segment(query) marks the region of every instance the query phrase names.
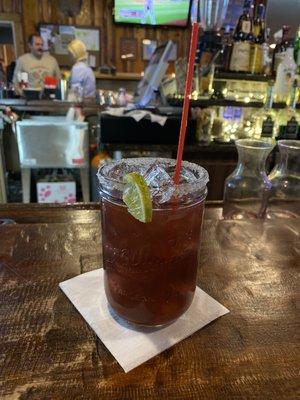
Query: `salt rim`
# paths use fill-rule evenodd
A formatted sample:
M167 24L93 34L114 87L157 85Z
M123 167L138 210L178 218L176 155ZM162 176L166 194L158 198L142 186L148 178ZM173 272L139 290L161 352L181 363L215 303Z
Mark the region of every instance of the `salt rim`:
M100 166L98 170L97 175L100 185L104 189L114 189L123 192L125 185L123 182L123 176L129 172L137 172L144 176L138 168L145 168L153 166L162 166L163 168L170 167L175 167L176 163L176 159L160 158L150 158L142 157L140 158L125 158L117 161L107 162ZM195 180L188 182L182 182L176 185L176 191L179 196L192 193L197 191L205 191L209 178L208 172L202 167L196 164L187 161L183 161L182 166L194 174ZM136 166L136 170L125 171L121 171L119 178L108 176L113 173L113 169L117 166L121 167L121 165ZM168 188L175 187L173 181L169 184L162 184L159 188L155 188L148 186L153 197L155 197L161 193L159 193Z

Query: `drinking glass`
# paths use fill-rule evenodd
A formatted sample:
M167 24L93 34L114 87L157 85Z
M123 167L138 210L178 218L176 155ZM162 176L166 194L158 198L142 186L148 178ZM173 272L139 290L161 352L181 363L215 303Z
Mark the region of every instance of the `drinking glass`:
M261 218L265 218L267 204L271 191L272 186L266 174L265 166L267 157L275 145L271 142L260 140L240 139L235 142L238 153L238 163L236 168L229 177L225 180L224 193L223 216L226 219Z
M83 88L81 84L79 83L74 83L76 84L71 84L71 86L68 93L68 101L72 101L81 102L83 98Z
M98 172L102 208L101 212L102 222L102 240L105 292L110 307L118 316L136 325L155 327L162 326L175 320L188 309L192 301L196 287L197 269L199 261L199 250L204 203L207 191L208 174L206 170L195 164L183 162L179 186L174 187L172 177L174 173L176 160L167 159L137 158L135 159L124 159L103 165ZM134 218L128 211L122 200L122 195L124 191L123 176L131 172L136 172L144 176L152 195L153 214L151 223L143 223Z
M300 141L296 140L279 140L278 145L280 153L280 159L279 161L269 175L269 179L272 184L272 191L268 206L268 218L277 217L295 217L300 216Z

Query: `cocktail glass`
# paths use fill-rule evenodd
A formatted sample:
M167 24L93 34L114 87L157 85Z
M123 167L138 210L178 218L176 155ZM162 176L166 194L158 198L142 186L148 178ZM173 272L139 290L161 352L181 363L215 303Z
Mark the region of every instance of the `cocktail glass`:
M208 174L206 170L194 164L183 161L179 185L174 186L172 178L175 168L176 160L166 159L140 158L136 159L125 159L104 165L99 170L98 174L102 207L102 238L105 291L109 305L116 314L127 321L137 325L156 327L171 323L184 313L191 305L196 287L197 273L204 203L207 191ZM130 214L122 200L124 190L123 175L136 171L145 178L151 193L153 208L152 222L147 223L140 222Z

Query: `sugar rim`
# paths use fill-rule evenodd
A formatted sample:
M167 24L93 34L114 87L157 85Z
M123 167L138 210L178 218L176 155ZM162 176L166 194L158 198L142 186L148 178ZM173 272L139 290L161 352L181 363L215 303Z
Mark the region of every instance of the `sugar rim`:
M97 175L100 185L105 187L112 186L116 189L123 191L125 185L123 182L123 175L118 179L107 176L112 169L118 164L137 165L147 165L160 164L162 163L170 167L175 167L176 163L176 159L162 158L155 158L142 157L138 158L126 158L116 161L105 163L98 169ZM189 192L193 192L196 190L204 190L209 180L209 176L207 171L201 166L187 161L183 161L182 166L190 170L195 175L196 179L190 182L185 182L179 183L176 187L181 190ZM173 183L161 185L159 189L162 189L174 186L173 181L171 182ZM150 191L155 188L149 187Z

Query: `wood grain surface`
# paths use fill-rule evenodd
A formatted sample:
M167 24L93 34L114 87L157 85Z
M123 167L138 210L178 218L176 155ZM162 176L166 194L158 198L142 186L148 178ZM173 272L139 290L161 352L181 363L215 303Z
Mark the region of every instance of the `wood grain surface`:
M297 308L297 284L300 254L299 245L299 219L260 221L225 221L219 219L220 209L208 210L204 223L198 282L201 288L231 310L229 314L215 321L185 340L126 374L58 287L59 282L101 266L101 240L99 207L87 206L64 207L0 206L0 218L12 218L17 224L0 225L0 399L108 399L112 400L151 399L240 399L299 399L299 328Z

